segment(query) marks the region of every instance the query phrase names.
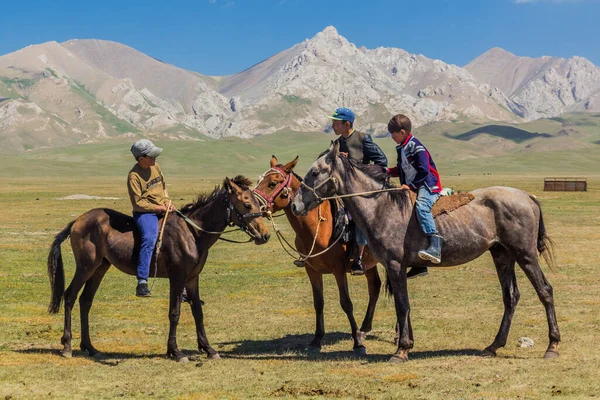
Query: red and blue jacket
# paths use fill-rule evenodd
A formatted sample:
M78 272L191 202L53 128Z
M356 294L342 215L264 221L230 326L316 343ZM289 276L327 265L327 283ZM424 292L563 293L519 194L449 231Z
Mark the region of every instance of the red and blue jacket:
M422 143L410 133L404 142L396 147L398 155L398 162L397 166L389 169L390 175L394 177L400 177L401 184L405 184L415 191L418 191L421 186L426 185L432 193L439 193L442 189L440 177L434 162L430 154Z

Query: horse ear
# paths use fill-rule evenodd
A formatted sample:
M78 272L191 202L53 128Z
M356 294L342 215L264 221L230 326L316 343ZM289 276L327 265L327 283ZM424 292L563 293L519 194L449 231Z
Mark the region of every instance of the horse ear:
M332 142L332 144L330 152L333 159L337 158L339 154L339 142L335 141L336 142Z
M243 191L241 189L233 180L231 180L228 178L226 178L226 185L225 185L227 188L228 194L238 194Z
M227 177L226 176L223 182L224 186L226 189L228 194L231 194L233 190L232 185L234 185L232 181Z
M275 167L278 163L278 161L275 155L274 156L273 154L270 162L270 166L271 168Z
M299 156L296 156L296 158L290 162L283 166L283 170L288 173L290 173L294 168L297 164Z

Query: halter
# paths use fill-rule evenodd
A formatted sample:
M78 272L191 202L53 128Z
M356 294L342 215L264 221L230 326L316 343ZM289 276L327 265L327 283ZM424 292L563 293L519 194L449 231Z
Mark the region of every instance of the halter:
M262 175L260 175L256 186L253 190L259 200L262 204L261 209L264 212L268 213L270 215L272 205L274 204L275 199L282 191L288 195L288 202L284 207L287 207L291 201L291 197L289 195L291 191L290 187L292 179L292 173L286 174L284 170L278 167L273 167L268 170ZM268 196L263 192L257 189L261 182L268 176L274 174L278 174L282 176L284 180L274 191L271 196Z
M226 195L224 200L227 205L226 212L227 226L231 227L236 226L250 237L249 241L250 241L256 238L248 229L247 219L252 219L263 216L263 212L241 214L235 207L227 195ZM178 210L174 211L180 216L191 226L202 232L209 234L220 235L224 233L233 232L224 230L219 232L208 231L200 227L189 218ZM231 217L233 212L235 212L240 225L235 224ZM221 240L237 243L245 243L222 238L218 238Z

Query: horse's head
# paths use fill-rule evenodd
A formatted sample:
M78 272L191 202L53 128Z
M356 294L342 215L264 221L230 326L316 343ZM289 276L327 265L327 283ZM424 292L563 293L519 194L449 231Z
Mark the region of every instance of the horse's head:
M260 204L250 189L251 181L243 176L238 176L233 179L225 178L223 184L227 192L227 196L234 212L231 213L230 218L232 223L239 227L254 238L255 244L264 244L269 240L270 236L267 226L262 217L263 213L260 208Z
M315 161L304 178L301 186L294 196L292 203L292 211L297 215L304 216L312 209L316 207L322 202L322 198L331 196L337 193L338 187L337 179L333 177L334 169L339 152L339 144L333 141L330 148Z
M263 205L262 206L263 211L272 213L280 210L290 205L294 192L292 185L294 179L293 169L296 165L298 161L298 156L290 162L284 165L279 165L277 159L273 154L270 164L270 169L261 175L256 186L253 191Z

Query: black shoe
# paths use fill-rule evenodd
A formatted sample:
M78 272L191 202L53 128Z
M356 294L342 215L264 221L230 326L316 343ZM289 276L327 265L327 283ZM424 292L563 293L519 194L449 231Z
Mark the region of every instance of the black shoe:
M363 265L360 259L358 259L353 262L350 268L350 271L351 275L356 276L364 275L365 273L363 266Z
M426 267L413 267L408 271L407 275L407 279L410 279L415 278L420 276L424 276L428 275L428 268Z
M150 297L151 295L151 293L149 289L148 288L147 283L139 283L136 288L136 296L141 297Z

